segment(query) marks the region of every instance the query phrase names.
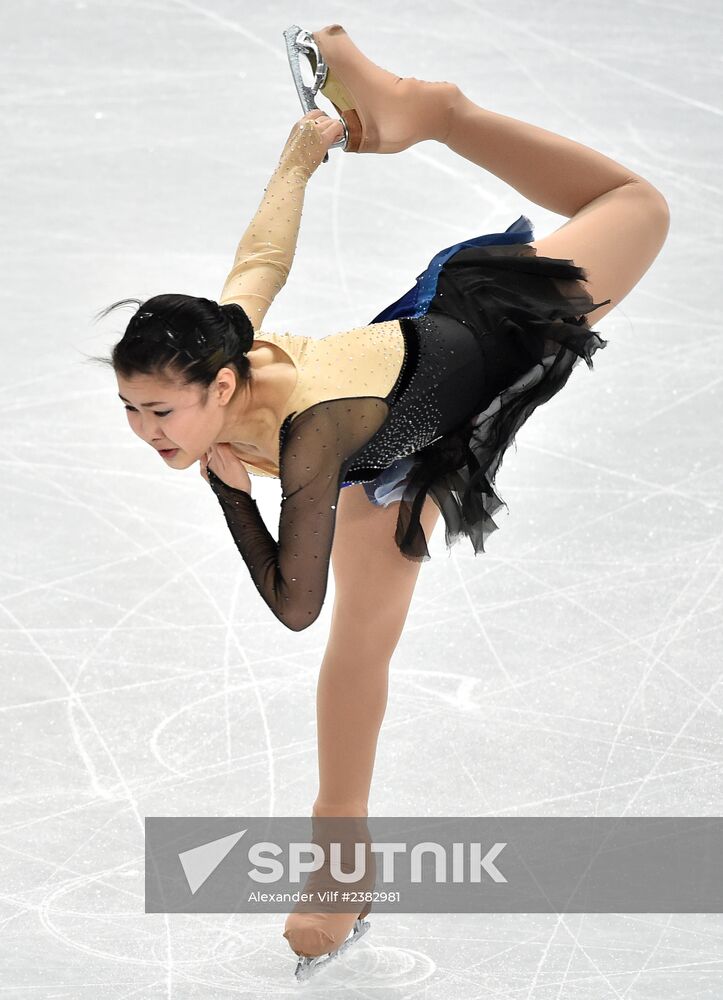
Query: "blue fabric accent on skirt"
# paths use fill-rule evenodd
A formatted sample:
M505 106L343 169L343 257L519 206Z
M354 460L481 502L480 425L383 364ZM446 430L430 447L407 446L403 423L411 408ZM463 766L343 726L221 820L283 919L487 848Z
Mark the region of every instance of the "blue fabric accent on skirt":
M375 323L406 317L416 318L425 315L435 294L440 270L445 263L460 250L467 247L475 247L493 245L507 245L533 242L534 238L533 225L528 217L522 215L503 233L486 234L459 242L438 252L431 260L424 272L418 276L414 287L382 311L370 322Z

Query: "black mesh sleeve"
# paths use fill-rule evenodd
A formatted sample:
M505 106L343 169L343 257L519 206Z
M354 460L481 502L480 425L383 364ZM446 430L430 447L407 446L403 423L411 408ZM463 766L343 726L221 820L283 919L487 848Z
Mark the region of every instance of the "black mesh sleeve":
M231 533L259 592L277 618L292 631L301 631L313 623L320 613L326 593L338 498L345 471L355 456L382 427L389 414L388 404L381 397L354 397L324 401L315 404L294 417L289 425L281 447L279 472L282 492L278 544L268 531L255 501L248 493L228 486L208 468L209 482L218 498Z

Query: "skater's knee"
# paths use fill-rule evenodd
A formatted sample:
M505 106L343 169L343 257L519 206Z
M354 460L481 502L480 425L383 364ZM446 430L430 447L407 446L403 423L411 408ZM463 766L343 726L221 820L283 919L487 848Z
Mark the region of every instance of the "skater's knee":
M330 654L348 665L364 663L367 672L385 672L401 636L408 613L411 597L410 593L402 596L388 595L389 599L384 603L384 597L379 597L379 603L362 605L359 600L349 602L337 595L333 604L332 620L327 649Z

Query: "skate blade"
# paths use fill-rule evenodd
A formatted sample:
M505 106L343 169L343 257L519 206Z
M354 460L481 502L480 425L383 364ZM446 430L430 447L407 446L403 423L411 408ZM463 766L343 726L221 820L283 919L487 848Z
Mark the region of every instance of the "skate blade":
M306 981L313 977L321 968L338 958L369 930L370 924L367 920L356 919L352 929L352 933L337 950L325 956L319 956L312 958L300 955L295 972L296 979L300 982Z
M319 109L314 98L325 85L328 69L312 35L297 25L291 25L284 33L288 59L295 86L304 112L308 113ZM315 78L311 88L304 82L299 61L300 52L306 55L311 64L310 54L314 55L312 67L315 66ZM348 129L343 117L339 119L343 128L343 135L330 148L345 148L349 140ZM323 161L328 162L328 152Z

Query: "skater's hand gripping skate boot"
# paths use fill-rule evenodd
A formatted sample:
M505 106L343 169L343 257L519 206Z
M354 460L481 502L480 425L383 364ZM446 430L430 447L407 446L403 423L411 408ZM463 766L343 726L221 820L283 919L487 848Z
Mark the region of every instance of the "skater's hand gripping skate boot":
M331 118L320 110L313 110L301 118L293 127L280 157L280 165L299 169L305 172L307 180L325 158L329 149L343 134L343 127L340 121Z

